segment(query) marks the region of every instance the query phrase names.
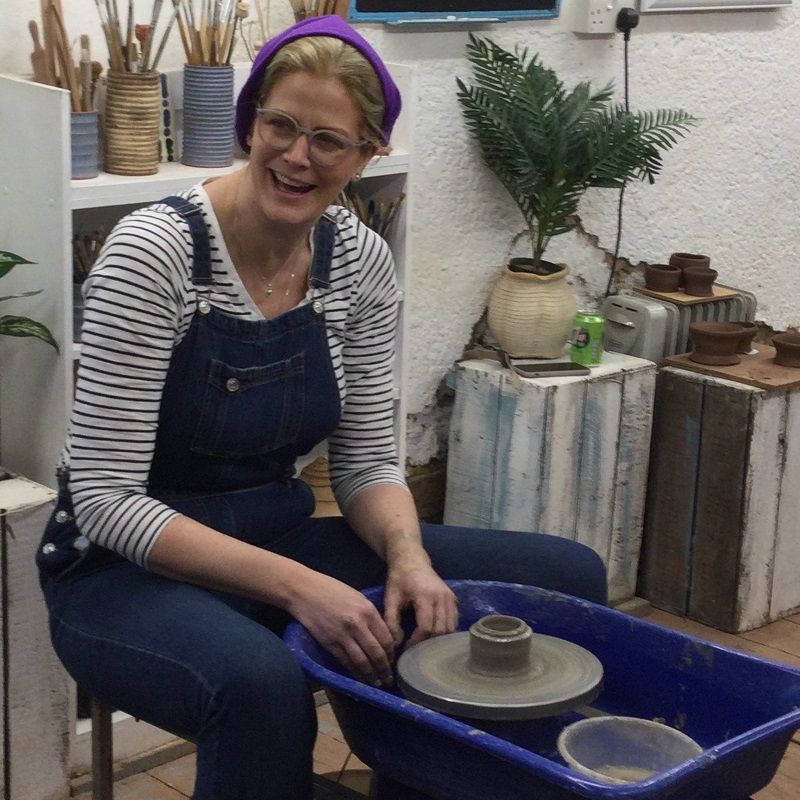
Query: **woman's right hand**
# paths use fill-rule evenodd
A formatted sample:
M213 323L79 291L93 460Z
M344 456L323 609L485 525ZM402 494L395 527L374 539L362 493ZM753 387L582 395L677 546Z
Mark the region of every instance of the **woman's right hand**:
M373 685L382 684L391 685L393 680L392 665L395 644L391 632L376 607L359 592L342 582L320 573L314 573L297 591L287 610L292 616L304 625L317 642L329 652L355 677Z

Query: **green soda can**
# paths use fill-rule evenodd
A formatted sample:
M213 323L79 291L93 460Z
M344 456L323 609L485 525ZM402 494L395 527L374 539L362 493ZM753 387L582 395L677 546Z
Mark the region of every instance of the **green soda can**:
M603 354L604 326L605 321L603 316L595 313L585 312L578 312L574 321L571 342L571 360L582 365L592 365L601 363Z

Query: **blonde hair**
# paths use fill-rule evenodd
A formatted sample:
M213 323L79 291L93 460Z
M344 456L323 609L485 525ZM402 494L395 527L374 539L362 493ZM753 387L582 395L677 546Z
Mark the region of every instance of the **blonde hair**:
M371 64L359 51L342 40L327 36L307 36L287 43L276 52L266 69L258 97L259 103L268 95L279 79L295 72L305 72L321 76L336 78L341 82L355 103L361 115L363 124L367 130L385 144L382 128L385 104L381 83Z

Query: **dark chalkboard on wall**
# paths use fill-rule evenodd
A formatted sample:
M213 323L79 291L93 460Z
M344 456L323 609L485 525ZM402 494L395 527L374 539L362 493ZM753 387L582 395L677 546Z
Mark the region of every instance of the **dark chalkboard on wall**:
M415 23L440 23L490 21L501 21L519 19L552 18L558 16L560 0L350 0L349 18L358 21L381 21L396 24Z

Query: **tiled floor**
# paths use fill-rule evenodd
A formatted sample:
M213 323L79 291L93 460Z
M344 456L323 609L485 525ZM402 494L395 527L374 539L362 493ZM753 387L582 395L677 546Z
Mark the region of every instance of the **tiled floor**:
M800 667L800 614L753 631L738 635L727 634L659 610L651 609L644 614L647 619L673 629L685 632L766 658ZM347 786L367 794L370 770L351 754L341 735L330 707L324 704L318 709L320 730L314 758L316 772L334 780L339 779ZM183 800L191 795L194 777L194 756L190 755L150 770L118 781L115 786L115 800ZM800 734L796 734L786 753L777 775L770 785L755 796L755 800L796 800L800 795ZM502 800L502 798L487 798L487 800Z

